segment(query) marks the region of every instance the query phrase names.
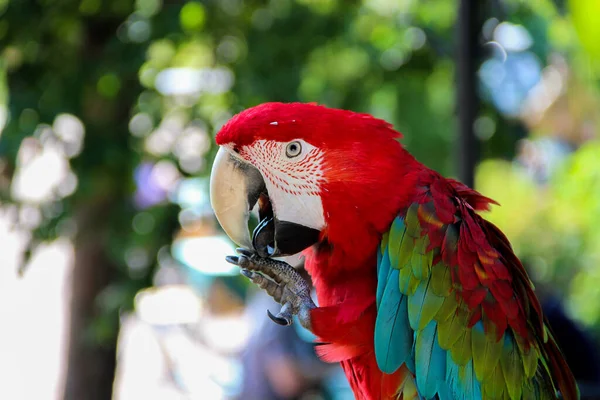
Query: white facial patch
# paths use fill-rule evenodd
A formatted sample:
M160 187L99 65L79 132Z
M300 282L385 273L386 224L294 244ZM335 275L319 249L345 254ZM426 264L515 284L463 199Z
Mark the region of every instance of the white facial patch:
M279 220L297 223L320 231L325 225L322 201L320 196L321 186L323 179L322 165L323 155L321 150L302 140L298 139L290 142L280 142L261 140L254 142L252 146L246 146L241 150L241 154L260 171L263 176L272 205L276 216ZM302 147L299 154L292 144Z

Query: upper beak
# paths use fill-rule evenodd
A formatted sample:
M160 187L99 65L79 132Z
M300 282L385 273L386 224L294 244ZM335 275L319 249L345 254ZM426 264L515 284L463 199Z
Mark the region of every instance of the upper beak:
M266 191L263 179L259 171L249 164L238 161L226 148L221 147L216 155L210 177L210 201L216 216L226 234L237 244L249 250L252 246L252 242L250 238L248 224L250 213L256 204L261 193Z
M211 173L210 184L210 198L213 209L218 220L227 235L239 245L247 249L253 249L262 257L273 257L291 255L298 253L318 241L319 237L319 231L291 221L280 221L274 213L263 178L259 170L250 164L237 158L222 146L216 156ZM259 208L259 223L250 238L248 225L250 214L258 202Z

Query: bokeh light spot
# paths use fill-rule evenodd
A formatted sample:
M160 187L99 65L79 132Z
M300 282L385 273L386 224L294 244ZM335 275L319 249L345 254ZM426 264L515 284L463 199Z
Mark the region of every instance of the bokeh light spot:
M155 225L155 219L151 213L147 212L140 212L134 216L132 223L132 227L136 233L144 235L150 233L154 229Z
M189 2L183 6L180 13L180 21L181 25L184 30L195 31L200 31L203 27L205 22L206 14L205 10L203 5L197 2Z
M121 84L120 80L116 74L112 73L109 73L104 75L98 80L97 87L98 92L105 97L112 98L116 96L120 90Z
M129 125L129 129L132 134L137 137L143 137L148 135L152 131L153 125L152 119L150 115L146 113L138 113L131 119Z

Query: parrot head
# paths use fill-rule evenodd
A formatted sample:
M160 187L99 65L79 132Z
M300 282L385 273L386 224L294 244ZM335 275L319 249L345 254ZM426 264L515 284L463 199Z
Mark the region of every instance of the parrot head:
M376 246L382 233L392 221L403 199L409 196L407 179L417 163L399 143L400 134L387 123L368 115L311 104L299 103L266 103L236 114L217 134L216 141L220 148L216 156L211 174L210 192L211 202L218 221L231 239L245 248L253 248L262 257L276 257L296 254L317 243L329 246L344 254L357 256L359 248L365 251ZM249 214L257 205L260 223L251 236L248 227Z

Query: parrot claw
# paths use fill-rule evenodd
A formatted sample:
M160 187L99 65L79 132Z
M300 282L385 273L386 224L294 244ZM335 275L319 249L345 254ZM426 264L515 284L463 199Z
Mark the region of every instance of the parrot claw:
M301 325L311 331L310 311L316 307L310 296L310 288L308 284L291 265L281 261L260 257L256 254L246 249L237 249L238 256L227 256L226 261L241 268L240 273L264 290L277 302L283 305L280 311L275 317L269 310L268 317L279 325L290 325L293 320L293 315L297 316Z
M293 316L290 311L285 313L283 312L283 308L282 306L282 311L279 312L277 316L273 315L269 310L267 310L267 314L270 319L274 322L280 325L284 326L288 326L292 324L293 320ZM286 305L288 304L290 303L286 303Z
M251 251L243 248L236 248L236 252L241 255L248 257L251 257L255 255L256 254Z

